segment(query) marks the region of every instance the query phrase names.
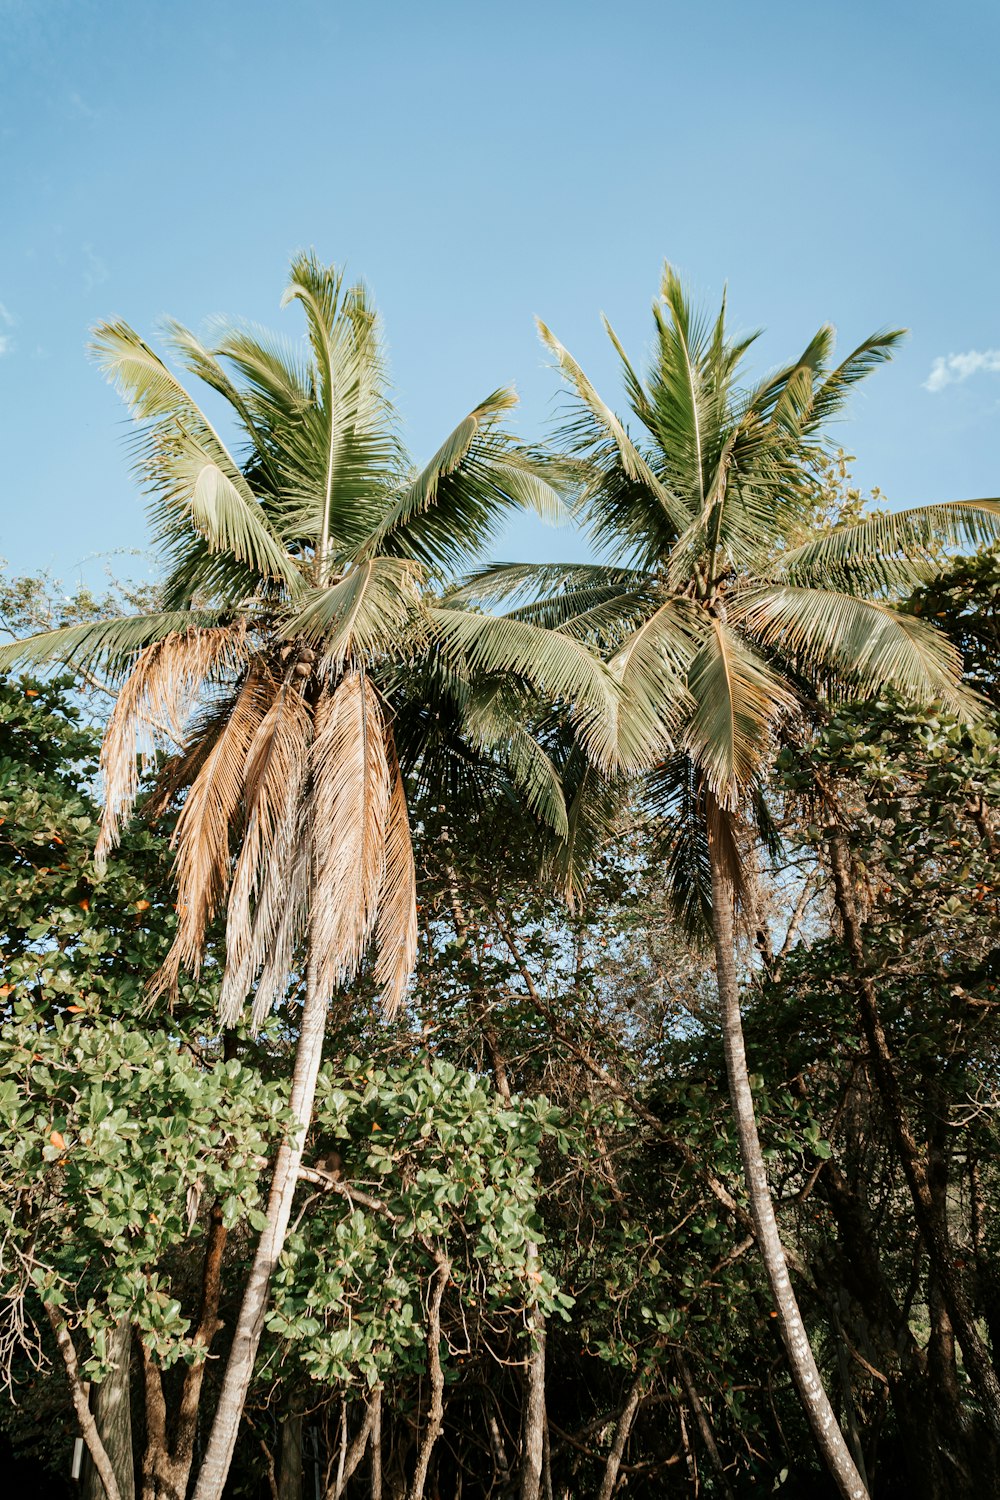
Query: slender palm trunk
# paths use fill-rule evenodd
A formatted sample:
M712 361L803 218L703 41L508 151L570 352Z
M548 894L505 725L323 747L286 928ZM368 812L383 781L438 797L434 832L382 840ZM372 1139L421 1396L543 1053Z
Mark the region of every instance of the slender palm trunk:
M792 1287L778 1230L757 1129L745 1051L735 959L733 893L715 837L709 836L712 879L713 928L727 1076L756 1236L775 1304L792 1376L819 1450L844 1500L867 1500L868 1491L856 1467L827 1396L807 1336Z
M244 1293L212 1429L192 1500L221 1500L233 1456L266 1313L270 1283L285 1242L321 1062L327 1011L327 998L318 985L316 965L310 957L305 998L294 1067L290 1105L296 1125L290 1137L281 1144L276 1157L265 1225Z

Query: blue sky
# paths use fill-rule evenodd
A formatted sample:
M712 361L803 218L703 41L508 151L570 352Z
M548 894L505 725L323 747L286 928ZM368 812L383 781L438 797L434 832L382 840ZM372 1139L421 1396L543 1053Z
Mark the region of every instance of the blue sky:
M605 310L633 355L645 348L660 264L669 257L702 300L714 303L727 280L734 324L768 329L756 352L761 369L797 353L821 322L834 322L843 351L877 327L907 325L912 335L893 364L870 379L838 433L864 486L879 485L893 505L1000 492L996 440L1000 398L996 71L1000 10L995 4L850 3L671 3L514 0L505 5L322 0L0 0L0 550L17 570L49 565L71 580L112 549L145 545L144 509L127 470L120 405L84 356L88 326L99 318L123 315L148 336L167 312L196 328L216 312L244 316L296 331L296 311L278 309L289 254L309 245L368 281L384 314L396 393L418 459L486 392L513 380L520 391L519 432L536 439L552 418L557 381L533 333L533 315L545 318L607 396L619 400L599 313ZM498 557L581 555L574 537L521 521L495 547Z

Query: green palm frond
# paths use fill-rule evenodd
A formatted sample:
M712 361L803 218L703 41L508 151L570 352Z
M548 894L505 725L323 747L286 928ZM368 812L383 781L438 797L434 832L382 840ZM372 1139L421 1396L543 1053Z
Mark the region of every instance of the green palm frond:
M660 509L673 532L682 530L690 520L689 512L683 502L663 484L632 441L621 422L603 401L578 364L546 325L536 319L540 337L556 357L560 368L595 425L593 436L598 443L605 433L614 444L623 475L647 494Z
M194 627L208 627L220 623L224 615L221 610L180 610L113 618L60 628L0 646L0 672L21 664L59 663L85 670L99 666L110 679L115 680L125 672L142 649L172 634Z
M841 411L854 386L892 358L896 349L906 335L906 330L881 330L865 340L819 383L814 391L804 431L814 432Z
M775 650L804 670L840 680L847 688L869 695L892 689L911 702L943 701L960 713L969 708L973 698L959 687L961 656L944 634L928 623L882 602L821 588L762 586L751 590L733 606L731 616L766 649Z
M496 684L488 691L475 694L464 719L464 728L470 744L476 749L498 760L518 797L535 817L547 826L557 838L564 839L568 833L567 809L559 772L535 736L524 726L530 718L529 702L523 694L513 693L508 684Z
M844 586L851 583L860 591L913 585L923 575L919 565L937 547L988 544L1000 538L1000 498L942 502L894 512L883 512L851 525L837 527L782 554L770 571L770 577L796 584Z
M735 809L742 794L759 772L775 724L795 709L797 699L785 681L743 639L716 618L712 618L704 641L692 663L687 684L696 705L685 727L684 744L696 765L702 770L708 787L723 808Z
M289 619L283 633L287 639L304 639L321 646L326 661L341 670L348 660L369 661L391 649L399 650L402 642L413 647L407 627L420 610L422 569L415 562L382 556L351 569L345 577L326 589L315 590L301 611Z
M372 529L358 543L359 558L380 551L414 558L433 568L447 572L466 565L485 544L511 509L529 508L551 523L561 522L569 514L557 490L544 475L553 466L514 445L499 425L499 418L517 402L512 390L502 388L492 393L457 426L423 470L387 500Z
M203 412L155 352L124 322L97 325L91 347L101 368L120 392L137 419L144 424L135 443L137 470L148 490L158 535L176 554L193 532L211 551L228 554L264 578L275 579L294 590L299 585L299 574L232 456Z
M617 708L617 687L604 665L580 643L568 637L507 616L498 617L439 607L427 612L442 650L460 671L476 676L510 676L551 703L572 706L580 717L581 736L600 764L608 765L608 740L603 724Z

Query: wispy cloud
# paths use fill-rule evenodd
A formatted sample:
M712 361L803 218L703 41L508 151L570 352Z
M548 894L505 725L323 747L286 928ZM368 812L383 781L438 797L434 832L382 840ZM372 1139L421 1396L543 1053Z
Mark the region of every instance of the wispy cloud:
M961 383L978 372L1000 373L1000 348L981 351L975 350L936 358L923 388L934 394L952 383Z
M10 333L0 332L0 358L13 352L15 345L14 340ZM6 307L4 303L0 302L0 328L10 329L15 326L16 320Z
M106 262L96 253L90 243L85 243L82 247L85 262L83 270L84 289L89 293L109 279L109 272Z

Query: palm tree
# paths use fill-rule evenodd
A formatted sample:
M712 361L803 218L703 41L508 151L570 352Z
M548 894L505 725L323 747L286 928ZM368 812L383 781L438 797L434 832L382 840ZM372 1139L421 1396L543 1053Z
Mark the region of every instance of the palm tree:
M822 327L798 360L753 386L741 383L743 357L757 335L734 339L726 331L725 304L713 321L696 317L675 273L666 266L655 311L655 342L648 372L641 378L608 323L604 323L619 357L637 435L604 403L575 360L543 324L539 328L572 392L572 414L562 432L566 457L578 466L580 511L604 562L579 566L497 565L473 575L462 596L517 605L512 615L600 647L622 691L617 715L605 725L604 760L645 765L642 795L670 832L665 872L678 912L689 926L711 923L729 1086L752 1213L792 1372L819 1446L845 1497L866 1492L826 1396L791 1286L758 1137L741 1025L736 957L738 913L751 903L746 854L749 833L770 836L762 783L776 735L791 732L802 706L822 694L871 695L891 686L911 699L968 707L955 650L936 629L895 607L894 600L928 570L935 545L993 538L1000 532L1000 503L989 500L923 507L818 532L816 468L825 423L841 409L855 384L891 355L900 333L878 333L833 367L833 330ZM616 788L578 756L562 872L571 892L615 809Z
M106 860L135 804L145 772L155 772L154 816L182 797L176 828L177 933L154 988L174 991L182 970L198 971L210 923L225 905L226 959L221 988L221 1021L231 1026L253 993L252 1020L258 1024L297 974L306 982L289 1102L296 1125L275 1156L267 1215L239 1315L216 1416L195 1492L198 1500L217 1500L226 1481L265 1316L270 1279L284 1243L321 1060L329 997L352 979L373 944L375 974L388 1011L401 1003L413 964L417 927L407 803L393 729L395 695L413 718L413 681L446 698L455 736L466 734L471 759L506 761L506 773L540 814L565 829L566 815L556 772L517 724L518 694L575 701L596 717L609 710L612 690L605 670L583 644L534 626L445 607L437 587L450 568L469 563L509 506L529 504L549 514L560 504L535 463L500 426L515 396L499 389L468 414L422 471L407 462L388 395L377 321L364 288L306 254L294 260L286 298L304 308L308 341L290 345L254 327L222 325L211 349L180 325L169 325L169 343L185 367L225 402L239 446L232 448L168 365L124 322L97 327L93 350L137 418L136 464L166 568L159 611L51 631L2 649L0 663L60 660L121 684L101 750L106 801L97 859ZM163 760L164 736L180 748Z

